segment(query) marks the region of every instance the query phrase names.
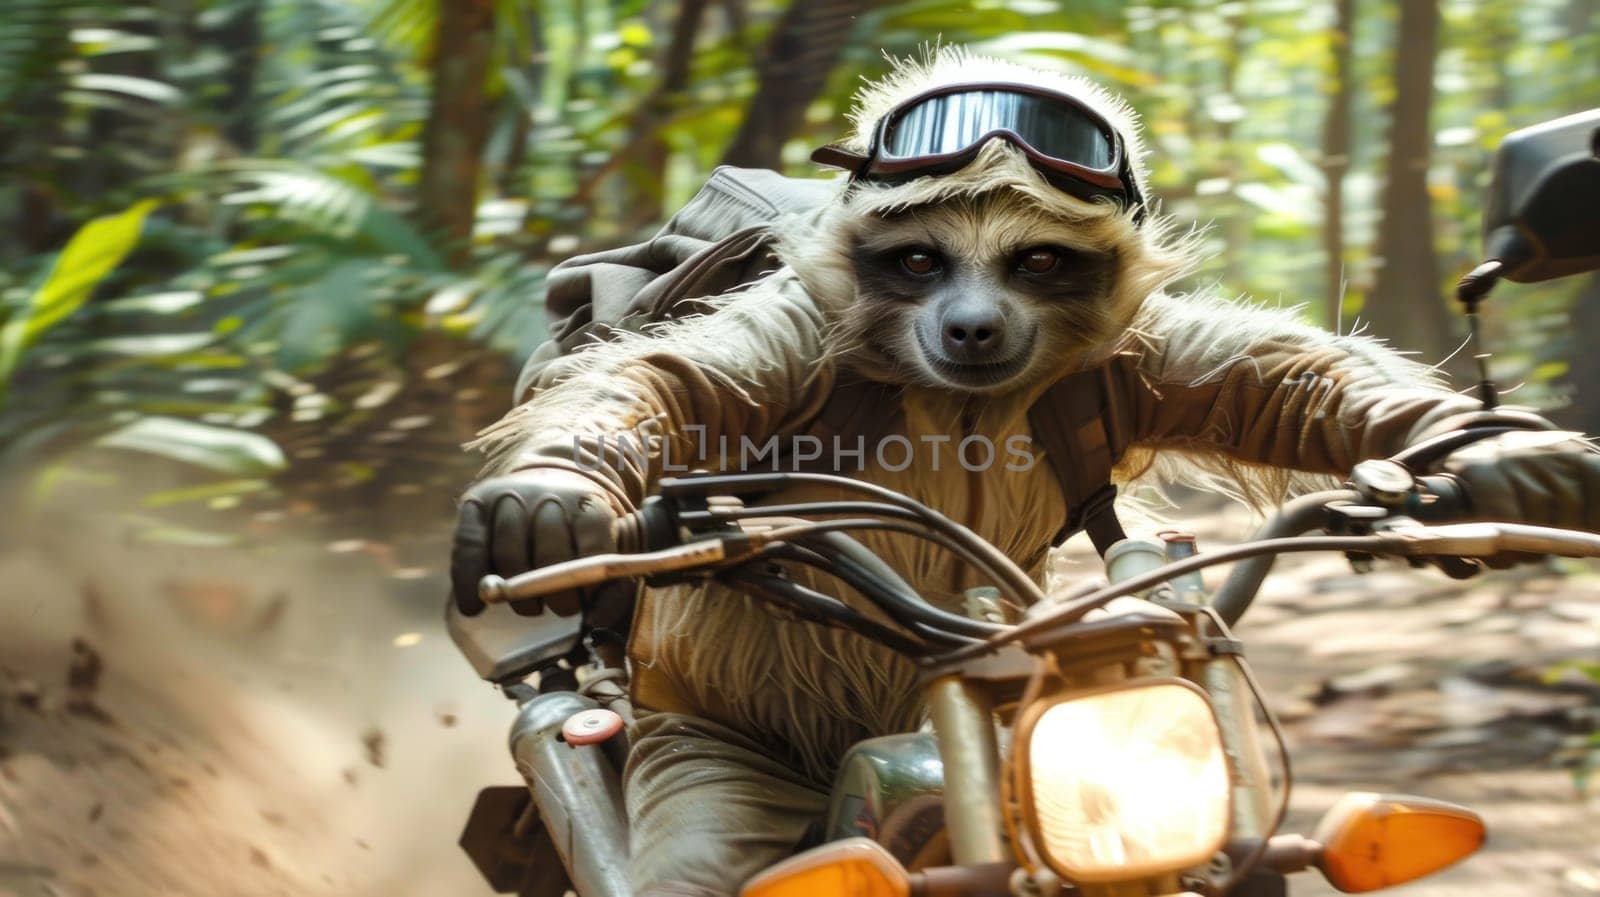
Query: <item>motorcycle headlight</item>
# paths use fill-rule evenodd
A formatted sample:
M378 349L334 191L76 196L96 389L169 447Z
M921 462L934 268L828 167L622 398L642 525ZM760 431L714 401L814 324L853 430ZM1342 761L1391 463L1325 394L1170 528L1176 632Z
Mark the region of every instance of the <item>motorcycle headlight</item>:
M1216 715L1204 693L1187 681L1163 678L1036 703L1019 722L1013 781L1025 831L1040 859L1069 881L1088 883L1131 880L1176 871L1206 862L1224 844L1231 822L1230 778Z

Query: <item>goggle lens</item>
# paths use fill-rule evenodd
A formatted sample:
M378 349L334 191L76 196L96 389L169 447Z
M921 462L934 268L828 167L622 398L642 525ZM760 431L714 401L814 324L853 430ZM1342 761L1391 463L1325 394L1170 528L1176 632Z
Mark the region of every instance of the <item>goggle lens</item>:
M1056 98L1004 90L977 89L934 95L900 112L885 128L879 152L885 159L906 159L953 154L970 148L983 137L1002 129L1013 133L1040 154L1097 171L1108 171L1116 164L1113 140L1100 124L1074 104Z

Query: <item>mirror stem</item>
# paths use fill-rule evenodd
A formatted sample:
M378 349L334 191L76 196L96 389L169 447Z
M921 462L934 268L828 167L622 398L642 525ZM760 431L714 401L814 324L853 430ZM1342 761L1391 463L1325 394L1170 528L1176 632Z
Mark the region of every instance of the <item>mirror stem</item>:
M1492 410L1500 405L1497 387L1489 377L1487 363L1490 354L1483 349L1478 310L1479 306L1500 279L1506 267L1500 260L1489 260L1478 266L1462 278L1458 284L1456 297L1464 307L1469 329L1468 343L1478 368L1479 380L1478 389L1480 400L1485 410Z
M1496 385L1489 377L1487 366L1488 353L1480 349L1479 317L1474 306L1467 314L1469 329L1469 340L1478 369L1479 379L1478 389L1480 400L1484 410L1492 410L1499 406L1499 397Z

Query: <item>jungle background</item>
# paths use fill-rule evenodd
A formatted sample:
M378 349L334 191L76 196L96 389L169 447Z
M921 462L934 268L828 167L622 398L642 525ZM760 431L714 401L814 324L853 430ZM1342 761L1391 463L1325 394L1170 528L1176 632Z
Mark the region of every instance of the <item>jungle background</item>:
M1331 329L1364 327L1462 375L1461 325L1445 296L1475 257L1491 150L1508 131L1600 104L1600 0L1248 0L1240 2L753 0L0 0L0 895L485 893L454 842L477 787L515 781L502 745L511 712L452 651L439 623L452 503L477 466L459 446L508 407L515 368L544 335L540 284L561 258L646 237L721 163L816 175L808 151L838 135L853 86L936 40L1088 75L1125 94L1146 119L1156 193L1167 212L1206 228L1207 265L1187 286L1294 306ZM1307 821L1343 787L1421 791L1478 805L1493 830L1490 853L1410 892L1600 893L1600 813L1587 791L1600 740L1600 584L1586 567L1543 565L1463 583L1394 570L1359 579L1333 558L1288 568L1246 630L1303 761L1295 821ZM1500 289L1487 318L1496 372L1519 401L1600 433L1600 277ZM1242 537L1249 516L1208 502L1186 519L1213 542Z

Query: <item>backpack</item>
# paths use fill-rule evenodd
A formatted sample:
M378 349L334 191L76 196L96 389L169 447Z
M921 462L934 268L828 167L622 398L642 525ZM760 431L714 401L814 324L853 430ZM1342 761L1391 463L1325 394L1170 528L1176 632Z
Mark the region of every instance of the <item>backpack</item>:
M544 305L550 337L531 355L518 379L515 396L519 402L550 361L621 332L636 332L649 324L705 312L695 301L743 286L777 270L781 264L774 252L770 225L781 216L818 208L836 193L832 181L786 177L770 170L717 167L703 187L649 241L574 257L554 267L547 278ZM1107 384L1100 370L1071 373L1052 385L1028 411L1030 425L1060 484L1069 514L1052 541L1056 546L1078 531L1086 529L1100 554L1125 535L1112 507L1117 490L1110 480L1115 457L1103 419L1108 400Z

